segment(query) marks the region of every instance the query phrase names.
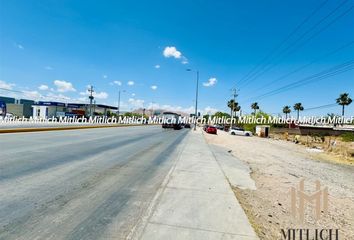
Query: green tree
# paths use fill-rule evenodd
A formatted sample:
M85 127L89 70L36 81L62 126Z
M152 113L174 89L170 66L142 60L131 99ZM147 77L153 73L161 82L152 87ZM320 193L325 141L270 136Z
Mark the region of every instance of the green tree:
M283 109L283 113L286 114L286 120L288 118L288 114L292 113L291 112L291 107L289 106L284 106Z
M233 110L235 105L235 101L236 100L232 99L230 100L229 100L227 104L228 108L230 108L230 116L233 116Z
M241 107L238 102L236 102L233 110L236 116L236 113L240 111L241 109Z
M207 115L203 115L202 118L205 119L206 122L208 122L210 118L210 115L206 114Z
M344 116L345 105L346 106L347 106L351 104L352 103L352 99L350 98L348 93L343 93L341 94L340 94L339 98L336 99L336 102L337 104L342 106L342 116Z
M220 117L230 118L230 114L222 112L217 112L212 116L215 117L219 117L222 118Z
M303 108L302 103L295 103L293 107L296 112L297 110L297 119L299 119L299 112L304 110L304 106Z
M256 115L258 109L259 111L260 108L257 102L255 102L251 104L251 107L254 111L254 115Z

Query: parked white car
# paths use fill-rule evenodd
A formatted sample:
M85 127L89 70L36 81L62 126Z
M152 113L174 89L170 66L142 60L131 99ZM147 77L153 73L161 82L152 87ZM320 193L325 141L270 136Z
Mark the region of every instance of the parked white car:
M229 133L232 135L250 136L254 135L252 133L252 132L244 130L244 129L236 127L235 127L231 129L230 128Z
M5 117L1 116L0 115L0 120L6 119L10 119L14 117L15 116L11 113L6 113Z

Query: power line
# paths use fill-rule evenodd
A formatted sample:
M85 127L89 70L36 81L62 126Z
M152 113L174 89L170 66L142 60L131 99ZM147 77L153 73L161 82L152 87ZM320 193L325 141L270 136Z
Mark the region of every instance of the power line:
M331 21L323 27L318 31L311 35L311 36L301 43L301 40L309 33L315 29L322 24L325 20L331 16L341 8L348 0L346 0L339 4L338 6L309 29L301 35L294 41L279 53L279 55L275 58L278 62L295 51L299 48L303 46L316 36L325 30L338 20L343 17L347 14L352 10L354 6L352 6ZM254 73L252 77L243 82L242 87L244 87L264 74L272 69L276 66L276 64L270 65L269 61L268 63L264 65L261 69ZM296 48L293 47L296 46Z
M2 90L12 92L20 93L24 93L24 92L16 90L9 89L5 88L0 88L0 90Z
M286 38L278 45L269 52L259 63L255 66L242 78L241 78L237 84L241 84L242 82L248 78L253 75L254 72L256 72L256 69L260 66L265 62L279 50L295 33L299 31L299 29L313 17L328 1L329 0L326 0L323 2L316 8L298 25L296 27L290 34L288 34Z
M6 91L10 92L19 93L23 95L23 97L27 97L25 96L32 93L29 90L28 92L26 91L16 90L4 88L0 88L0 90ZM68 101L69 99L70 101L70 99L58 96L47 96L39 95L39 98L45 99L46 98L60 99Z
M275 90L269 92L260 96L262 98L274 95L286 91L302 86L311 82L312 81L316 81L320 80L333 76L337 75L341 73L346 72L353 69L354 67L353 63L352 65L348 66L344 66L344 68L342 69L337 69L331 72L325 72L318 74L313 75L311 76L295 82L284 86Z
M354 60L350 60L350 61L344 63L322 71L321 72L302 79L286 85L274 90L268 92L263 94L256 97L249 98L249 99L244 102L246 102L253 99L258 99L268 97L286 91L299 87L314 81L317 81L343 73L351 70L354 69Z
M332 107L338 106L338 104L334 103L332 104L328 104L315 107L307 108L306 108L302 111L307 111L319 109L331 108Z
M354 44L354 40L350 42L328 53L318 58L317 58L310 62L284 75L270 82L265 84L259 88L258 88L254 91L257 91L264 88L274 84L294 74L318 61L322 59L330 56L335 54L344 49Z
M337 75L341 73L346 72L354 68L354 64L350 64L352 65L341 66L341 68L332 70L328 72L327 71L319 74L316 74L312 76L298 81L287 85L280 88L276 90L270 91L278 93L298 87L309 83L313 80L315 81L319 80L333 76ZM279 90L283 90L284 91L279 91Z
M330 104L327 104L319 106L308 108L306 108L302 111L309 111L313 110L322 109L330 108L338 106L338 104L334 103ZM273 113L273 115L281 115L282 113L283 112L279 112L277 113Z

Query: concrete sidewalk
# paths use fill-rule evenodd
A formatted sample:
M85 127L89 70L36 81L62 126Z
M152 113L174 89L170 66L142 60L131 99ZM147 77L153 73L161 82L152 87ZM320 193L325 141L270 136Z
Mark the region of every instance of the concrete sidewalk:
M200 131L195 132L191 132L185 140L185 146L182 151L179 159L162 188L161 194L156 201L150 215L147 219L137 239L148 240L154 240L179 239L183 240L194 239L206 240L225 239L241 239L250 240L258 239L243 210L237 200L213 153L204 139Z

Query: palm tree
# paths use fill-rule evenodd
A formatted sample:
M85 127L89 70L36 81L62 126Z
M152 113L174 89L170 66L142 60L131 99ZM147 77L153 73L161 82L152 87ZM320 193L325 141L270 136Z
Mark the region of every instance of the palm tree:
M235 107L235 100L234 99L230 99L232 100L228 101L227 105L230 109L230 114L232 118L233 116L233 111Z
M259 108L259 106L257 102L255 102L251 104L251 107L254 111L254 115L256 115L256 113Z
M241 106L236 102L236 105L234 109L235 113L239 112L241 110Z
M293 107L296 112L297 110L297 121L299 118L299 112L304 110L304 106L303 108L302 103L295 103Z
M352 99L350 98L348 93L344 93L340 94L339 98L336 99L336 102L337 104L342 106L342 116L344 116L344 108L352 103Z
M234 99L232 99L229 101L228 102L227 106L230 108L231 112L231 116L234 117L239 110L240 112L241 107L237 101L236 103Z
M286 115L286 120L288 117L287 118L288 114L292 113L291 112L291 107L289 106L284 106L283 109L283 113L287 114Z

